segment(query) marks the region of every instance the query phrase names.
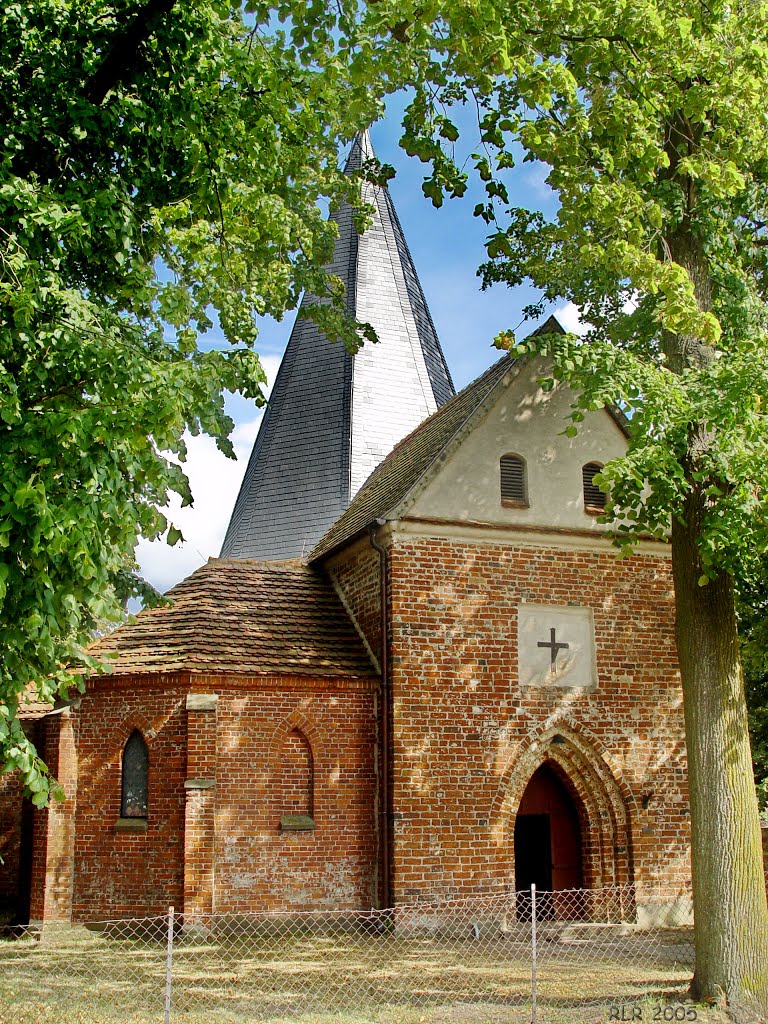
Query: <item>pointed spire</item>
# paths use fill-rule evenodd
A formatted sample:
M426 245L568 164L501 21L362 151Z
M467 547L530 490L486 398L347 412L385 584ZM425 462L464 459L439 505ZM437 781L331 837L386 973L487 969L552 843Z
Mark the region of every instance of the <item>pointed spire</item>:
M298 315L251 455L222 548L222 557L273 559L300 557L308 552L345 509L366 478L398 442L455 392L417 275L388 188L363 183L363 200L376 208L372 226L361 237L355 229L352 208L346 203L334 214L339 233L329 272L343 279L350 311L359 321L372 323L380 340L378 345L366 344L354 358L341 345L329 343L312 321ZM344 169L348 174L374 155L367 129L355 136Z
M373 159L375 155L372 146L369 130L365 130L358 132L353 140L345 166L345 173L348 174L353 171L360 169L367 160Z

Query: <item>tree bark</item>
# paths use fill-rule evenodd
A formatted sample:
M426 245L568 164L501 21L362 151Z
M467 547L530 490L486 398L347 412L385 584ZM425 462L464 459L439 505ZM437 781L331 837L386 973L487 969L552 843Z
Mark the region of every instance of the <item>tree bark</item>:
M695 920L696 966L691 990L695 998L715 1002L725 997L733 1007L752 1002L768 1006L768 922L759 819L752 768L732 578L722 571L706 587L697 584L702 571L698 546L703 497L697 489L687 499L684 520L672 522L672 549L677 618L676 635L684 699L692 834L692 870Z
M672 522L672 556L676 609L676 637L684 701L692 835L692 872L695 922L696 962L692 991L695 998L716 1003L725 998L733 1009L754 1006L758 1013L768 1011L768 917L758 807L754 783L732 577L721 571L703 587L698 584L704 573L699 547L706 508L705 482L694 479L716 439L703 424L692 423L689 430L688 446L683 462L689 487L682 515ZM711 310L712 290L706 251L686 220L666 241L670 256L689 273L700 310ZM698 337L664 333L663 342L669 366L674 372L705 366L715 355ZM696 201L692 183L688 183L687 199L691 212Z

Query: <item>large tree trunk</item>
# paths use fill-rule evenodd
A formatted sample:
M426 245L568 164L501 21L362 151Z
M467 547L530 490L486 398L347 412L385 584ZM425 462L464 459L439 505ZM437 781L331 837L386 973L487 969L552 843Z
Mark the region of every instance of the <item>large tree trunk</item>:
M752 771L746 709L731 577L722 572L706 586L698 586L702 570L697 543L703 498L697 489L688 498L685 522L674 521L672 531L673 566L677 612L676 633L684 698L692 832L692 869L695 919L696 963L691 993L698 999L716 1001L724 996L734 1008L753 1002L768 1008L768 921L758 809Z
M695 922L696 964L691 993L704 1001L726 1000L734 1009L751 1004L768 1017L768 917L758 808L753 774L732 576L721 571L704 586L698 584L704 573L699 547L706 508L705 485L710 481L695 479L709 464L708 456L717 440L703 423L691 423L683 462L689 488L681 516L672 522L672 554L676 607L676 635L684 701L692 834L692 874ZM689 214L667 240L667 254L688 271L700 310L709 311L713 305L709 262L702 242L690 225L696 205L695 182L684 178L683 185ZM706 366L716 354L695 335L664 333L663 342L670 370L677 373ZM681 152L691 146L693 131L673 123L668 142L672 175Z

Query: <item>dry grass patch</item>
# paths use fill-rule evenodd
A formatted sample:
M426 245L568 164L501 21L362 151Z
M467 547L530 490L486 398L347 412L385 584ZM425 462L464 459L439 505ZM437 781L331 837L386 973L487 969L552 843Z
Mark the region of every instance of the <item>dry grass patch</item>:
M530 1024L531 970L527 951L522 944L427 937L307 934L179 937L174 949L172 1015L173 1024L490 1024ZM159 929L140 938L70 928L67 932L47 932L44 942L27 939L0 941L0 1024L127 1024L163 1021L166 947ZM657 944L644 950L634 942L617 946L610 957L605 951L554 945L544 951L539 969L539 1024L602 1024L609 1021L609 1004L640 1007L642 1021L653 1021L655 1006L687 1006L702 1024L720 1024L722 1016L684 1002L690 967L675 960L674 951L660 956Z

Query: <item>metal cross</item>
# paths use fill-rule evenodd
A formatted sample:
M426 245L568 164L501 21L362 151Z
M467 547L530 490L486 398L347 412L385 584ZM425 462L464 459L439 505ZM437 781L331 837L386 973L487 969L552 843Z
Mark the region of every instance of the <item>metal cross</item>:
M556 670L556 663L559 650L565 650L569 648L569 643L556 642L556 628L550 628L550 642L538 642L537 645L540 648L549 648L551 660L550 672L554 674Z

